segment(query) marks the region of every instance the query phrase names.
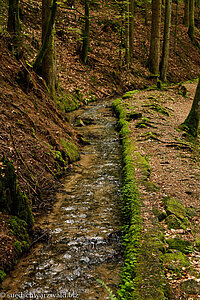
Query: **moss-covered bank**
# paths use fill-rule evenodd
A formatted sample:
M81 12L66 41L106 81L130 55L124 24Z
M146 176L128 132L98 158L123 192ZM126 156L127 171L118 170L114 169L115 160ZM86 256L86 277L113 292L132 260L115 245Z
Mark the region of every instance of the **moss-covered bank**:
M162 235L158 224L151 229L144 233L140 209L141 201L135 175L135 168L139 169L142 176L140 179L145 187L148 182L149 168L148 162L138 153L134 141L130 138L129 121L128 123L129 117L127 107L127 103L123 103L123 99L118 99L113 102L113 108L119 120L117 125L122 143L123 178L122 197L122 209L124 220L123 233L124 245L125 249L124 256L124 265L121 278L122 278L119 291L118 290L119 298L124 300L135 299L167 299L169 294L168 287L160 261L163 252L165 252L165 246L162 240Z
M135 180L135 176L133 160L131 155L133 146L130 141L129 134L128 121L125 120L126 114L122 104L121 99L118 99L113 102L113 108L117 115L119 120L117 127L119 131L120 137L122 141L122 150L123 172L122 202L122 208L124 220L123 233L123 237L125 250L124 255L124 265L122 273L122 281L120 287L119 294L120 298L125 300L132 299L132 295L135 288L134 281L136 273L136 267L137 261L138 251L140 240L141 223L140 212L140 207L139 192Z

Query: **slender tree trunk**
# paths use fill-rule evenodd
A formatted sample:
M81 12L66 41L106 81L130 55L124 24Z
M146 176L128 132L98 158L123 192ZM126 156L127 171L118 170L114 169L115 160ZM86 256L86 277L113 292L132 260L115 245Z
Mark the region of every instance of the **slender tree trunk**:
M163 46L161 64L160 78L162 81L166 81L167 77L168 62L169 56L169 45L170 37L171 19L171 14L172 0L166 0L165 7L165 16L164 31L164 35Z
M187 28L189 25L189 0L185 0L184 13L183 23Z
M129 20L130 24L129 33L130 53L130 58L134 57L133 56L133 50L134 34L134 6L135 2L134 0L130 0L129 7L130 15Z
M197 87L196 92L191 109L186 119L182 125L192 136L197 137L199 129L200 119L200 78Z
M174 35L174 53L176 53L177 39L177 33L178 19L178 14L179 4L178 0L176 0L176 7L175 20Z
M145 16L145 25L148 26L148 0L144 0L144 4Z
M8 31L12 37L15 54L18 59L20 57L22 52L21 51L22 38L21 35L21 28L19 14L19 0L9 0L8 18L7 27Z
M83 43L82 48L81 59L84 65L85 64L86 64L88 59L88 55L89 41L90 28L89 11L89 0L85 0L85 21L83 33Z
M130 12L129 8L130 9L129 3L130 2L126 1L125 19L126 29L126 37L125 54L125 59L127 67L128 68L129 68L130 62Z
M193 41L194 39L194 0L189 0L189 23L188 34L191 40Z
M42 0L42 46L39 52L33 65L34 70L38 73L42 75L46 82L50 92L50 94L53 98L55 96L56 76L56 70L55 47L55 19L57 4L57 0Z
M160 39L161 35L160 31L161 21L161 0L152 0L152 16L151 35L150 50L149 57L149 61L148 63L150 72L154 74L158 74L159 73L160 53Z

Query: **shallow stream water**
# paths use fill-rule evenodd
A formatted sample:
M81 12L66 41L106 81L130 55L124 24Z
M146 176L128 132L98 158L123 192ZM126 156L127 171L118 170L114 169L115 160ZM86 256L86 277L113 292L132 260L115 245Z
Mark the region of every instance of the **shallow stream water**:
M90 123L76 129L90 141L90 145L83 147L80 161L75 163L63 183L63 189L57 195L57 200L52 213L42 220L41 226L50 230L51 234L51 239L49 243L42 243L34 247L29 255L20 260L16 268L3 283L3 288L0 292L1 299L7 299L11 298L20 299L83 299L100 300L110 299L108 292L96 279L100 279L116 293L119 282L119 276L122 266L122 249L120 233L121 220L119 204L120 194L120 148L118 136L114 129L115 120L108 102L103 102L89 105L85 108L69 114L70 121L75 124L79 118L83 121L78 124Z

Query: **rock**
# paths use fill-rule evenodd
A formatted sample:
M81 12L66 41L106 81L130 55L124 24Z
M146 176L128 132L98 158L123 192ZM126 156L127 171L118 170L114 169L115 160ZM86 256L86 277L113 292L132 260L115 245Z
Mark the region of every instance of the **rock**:
M183 225L180 219L179 219L174 215L169 215L165 220L165 222L167 225L169 229L179 229L184 227L184 223Z
M127 121L135 120L138 119L142 117L142 113L140 112L131 112L127 114L127 119L126 117Z
M187 294L200 294L200 282L199 280L189 279L182 282L181 287L182 291Z
M168 215L173 214L180 219L184 219L186 215L186 210L181 203L177 200L171 197L167 197L163 199L165 207L165 209Z
M166 219L167 215L166 213L161 211L160 213L159 211L157 217L160 223L162 221L165 219Z
M190 264L189 260L187 256L181 252L176 250L175 249L173 253L167 253L163 255L163 262L168 270L172 270L176 272L180 272L180 270L184 267L188 267Z
M189 218L197 216L197 213L196 208L195 208L191 206L186 209L186 213Z
M200 234L197 234L195 237L195 244L199 252L200 250Z
M169 247L169 249L175 249L181 251L181 252L186 254L191 252L193 248L192 249L193 245L190 241L183 240L179 238L172 238L165 241L168 243Z

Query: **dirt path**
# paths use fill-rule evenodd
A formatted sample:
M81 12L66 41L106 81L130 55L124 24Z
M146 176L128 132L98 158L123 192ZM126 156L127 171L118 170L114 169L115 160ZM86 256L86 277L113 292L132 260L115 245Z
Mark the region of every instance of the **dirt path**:
M181 95L183 88L176 86L165 91L152 90L134 93L130 99L130 94L125 95L123 101L126 105L127 111L132 114L132 117L137 119L130 121L131 138L137 148L133 152L133 156L135 163L136 180L140 190L141 204L141 210L143 221L143 230L141 238L141 249L150 248L151 241L151 237L155 236L155 232L159 231L158 235L163 234L162 243L158 247L162 254L159 254L159 260L164 264L164 272L173 291L173 299L199 299L200 295L199 271L200 267L200 228L199 224L200 210L200 204L199 200L200 190L200 154L199 147L194 145L186 140L183 136L183 132L177 128L185 119L190 109L196 88L196 83L186 83L187 94L186 98ZM139 289L143 290L141 299L152 299L150 295L154 295L155 299L161 299L152 292L156 286L156 282L151 282L151 273L156 271L154 256L158 255L154 248L151 252L151 261L148 265L148 259L146 260L146 253L141 253L138 265L139 273L143 273L139 283ZM172 198L181 203L184 209L184 218L177 218L170 220L174 215L167 211L165 200ZM171 242L182 240L187 243L187 250L179 249L179 246L171 246ZM139 113L140 118L136 118L133 113ZM154 276L154 280L159 280ZM149 272L150 267L153 271Z

